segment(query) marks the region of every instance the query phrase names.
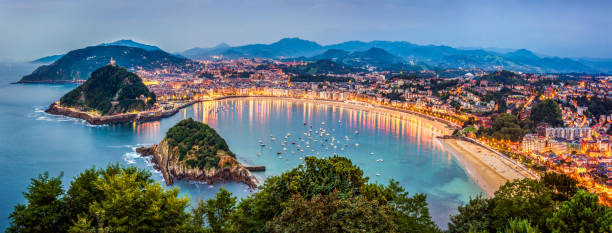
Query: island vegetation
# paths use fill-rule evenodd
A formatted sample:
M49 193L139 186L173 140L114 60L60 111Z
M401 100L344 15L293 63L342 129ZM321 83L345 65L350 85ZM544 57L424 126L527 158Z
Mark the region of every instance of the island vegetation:
M90 77L86 82L64 95L60 100L60 105L66 107L71 107L76 108L82 111L94 111L102 115L108 115L138 111L144 111L152 108L156 102L156 97L154 93L149 91L140 78L135 74L128 71L124 68L112 65L107 65L93 72Z
M16 205L10 217L11 225L5 232L442 232L431 219L424 194L409 195L396 181L391 180L388 185L369 183L362 170L346 158L335 156L327 158L306 157L304 164L276 176L269 177L257 192L239 201L223 188L211 199L201 201L189 211L188 198L178 198L178 188L166 189L152 179L148 171L113 164L104 169L89 168L73 179L67 191L62 188L61 176L52 178L46 173L33 180L24 195L28 203ZM579 188L574 180L566 176L548 173L541 180L527 179L508 182L498 190L493 198L476 197L458 209L458 214L451 217L448 232L612 232L612 209L598 203L597 196Z
M201 169L206 168L220 168L219 162L222 156L229 156L235 159L235 154L231 152L225 140L213 129L207 125L193 120L192 118L189 118L181 121L171 128L168 131L165 138L172 151L178 151L179 157L179 161L183 161L188 167L192 168L196 167Z
M148 148L142 147L135 150L143 156L152 156L152 161L156 169L160 170L167 185L172 185L176 179L205 182L212 184L219 182L233 181L245 183L252 188L256 188L258 182L248 169L237 160L235 154L231 152L226 142L214 129L203 123L188 118L177 123L176 125L169 129L165 137L160 143Z

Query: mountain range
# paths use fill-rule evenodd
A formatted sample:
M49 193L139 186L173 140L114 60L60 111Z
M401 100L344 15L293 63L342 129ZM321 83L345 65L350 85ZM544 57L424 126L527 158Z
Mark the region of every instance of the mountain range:
M158 50L162 50L159 47L140 43L130 40L122 39L124 40L120 40L108 43L102 43L96 46L122 46L139 48L150 51ZM30 63L50 63L54 62L58 60L63 56L66 54L59 54L57 55L52 55L40 58L33 61Z
M301 60L331 59L344 64L360 66L366 64L376 66L390 66L396 63L423 64L427 66L439 68L478 68L488 70L497 70L504 69L517 71L541 73L560 73L575 72L598 73L602 72L607 73L612 72L612 59L575 59L555 57L546 57L537 55L531 51L524 49L515 50L510 52L501 52L506 50L492 51L488 49L461 49L440 45L419 45L403 41L372 41L368 42L356 41L349 41L341 43L323 46L315 42L296 38L285 38L270 44L254 44L234 47L224 44L211 48L192 48L180 54L191 59L206 59L219 57L231 59L238 58L291 58ZM365 58L361 55L373 55L376 52L378 59ZM369 51L374 48L378 49Z
M165 66L184 66L189 60L185 58L178 57L158 49L152 50L147 50L137 47L132 47L106 44L104 45L92 46L71 51L51 64L38 67L29 75L24 76L18 83L44 83L71 82L87 79L93 71L108 64L111 58L115 60L117 65L132 70L139 68L148 69L161 68Z

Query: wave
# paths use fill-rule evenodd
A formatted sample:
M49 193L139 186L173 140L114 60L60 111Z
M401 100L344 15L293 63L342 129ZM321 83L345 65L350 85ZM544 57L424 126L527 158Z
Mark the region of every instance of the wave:
M125 152L122 157L126 163L130 164L134 164L136 163L136 159L140 157L140 155L138 153L134 152Z
M32 113L26 114L26 117L31 118L33 118L40 121L59 122L73 122L76 124L80 124L85 125L85 126L94 128L101 127L106 127L109 125L93 125L84 120L60 115L56 115L50 114L45 112L46 108L46 106L35 106L33 107L34 111Z

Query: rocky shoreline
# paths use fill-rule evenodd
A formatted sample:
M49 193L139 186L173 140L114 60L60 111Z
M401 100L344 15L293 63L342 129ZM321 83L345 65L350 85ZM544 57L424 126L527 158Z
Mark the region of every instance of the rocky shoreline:
M63 107L56 103L51 104L45 112L50 114L67 116L69 117L82 119L93 125L114 124L118 123L135 122L143 122L154 121L169 117L174 115L181 109L191 105L196 102L190 102L181 106L181 107L170 110L159 111L153 112L148 112L125 114L119 115L101 116L97 116L90 114L86 112L80 111L70 108Z
M243 165L237 162L235 165L221 168L212 168L207 170L196 168L189 168L185 165L179 162L177 157L172 155L173 153L164 139L160 144L154 145L151 147L141 147L136 149L136 152L143 156L152 156L152 161L154 164L154 168L161 172L167 185L172 185L175 179L178 180L188 180L192 181L205 182L209 184L213 184L231 181L240 182L245 184L254 189L258 186L258 181L254 175Z

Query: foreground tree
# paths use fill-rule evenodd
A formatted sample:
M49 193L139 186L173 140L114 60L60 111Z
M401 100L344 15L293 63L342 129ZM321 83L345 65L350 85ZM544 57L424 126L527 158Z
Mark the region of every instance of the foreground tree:
M552 199L552 191L536 180L532 179L523 179L506 183L495 192L495 197L493 198L494 204L492 211L493 219L492 224L492 228L500 231L504 229L509 219L514 218L526 219L539 228L545 228L546 218L552 215L555 204Z
M359 205L371 208L388 210L391 219L401 232L438 232L439 230L429 216L425 195L416 195L410 198L397 182L392 181L388 186L367 183L368 178L363 176L363 172L344 157L333 156L329 158L323 159L312 157L307 157L304 164L277 177L268 178L259 192L241 201L238 206L234 220L237 232L264 232L268 230L277 229L289 218L290 212L298 215L299 211L286 212L292 200L294 206L310 202L313 197L318 196L317 204L328 200L323 197L336 191L343 201L335 204L342 204L342 206ZM335 215L341 218L333 221L356 222L350 217L340 217L343 215ZM275 220L278 224L274 227L268 226L268 222ZM292 196L302 198L293 201ZM358 198L358 200L347 200L351 198ZM369 203L361 205L364 201Z
M547 220L548 225L552 232L612 232L612 209L608 207L599 204L597 195L591 194L583 190L581 190L576 193L572 199L563 203L557 212L555 212L553 216Z
M293 232L398 232L398 225L393 219L393 210L391 206L387 205L380 205L376 201L372 202L362 197L357 197L343 198L337 191L326 195L316 195L309 200L299 195L292 198L283 212L267 223L267 230L270 232L284 232L288 233Z
M520 219L511 219L508 223L508 225L504 231L504 233L539 233L538 229L537 227L533 227L529 221L528 220Z
M492 215L491 217L492 205L492 200L483 197L480 195L475 198L471 199L467 204L458 207L459 214L451 216L451 221L448 225L449 228L449 232L483 232L492 231L491 227Z
M64 194L59 177L49 178L47 173L34 180L24 195L29 202L25 205L17 205L14 212L10 215L11 225L6 232L175 232L185 231L186 221L189 215L185 211L189 200L185 198L178 198L178 189L167 190L152 179L149 172L132 167L126 168L119 165L111 165L104 169L89 169L77 176L71 183L70 189Z
M68 223L63 214L64 202L60 199L64 192L61 186L61 175L57 177L49 177L49 173L44 173L36 179L31 179L31 183L28 187L27 191L23 193L28 203L27 205L19 204L14 207L14 211L10 215L11 225L5 232L58 232L65 231Z

